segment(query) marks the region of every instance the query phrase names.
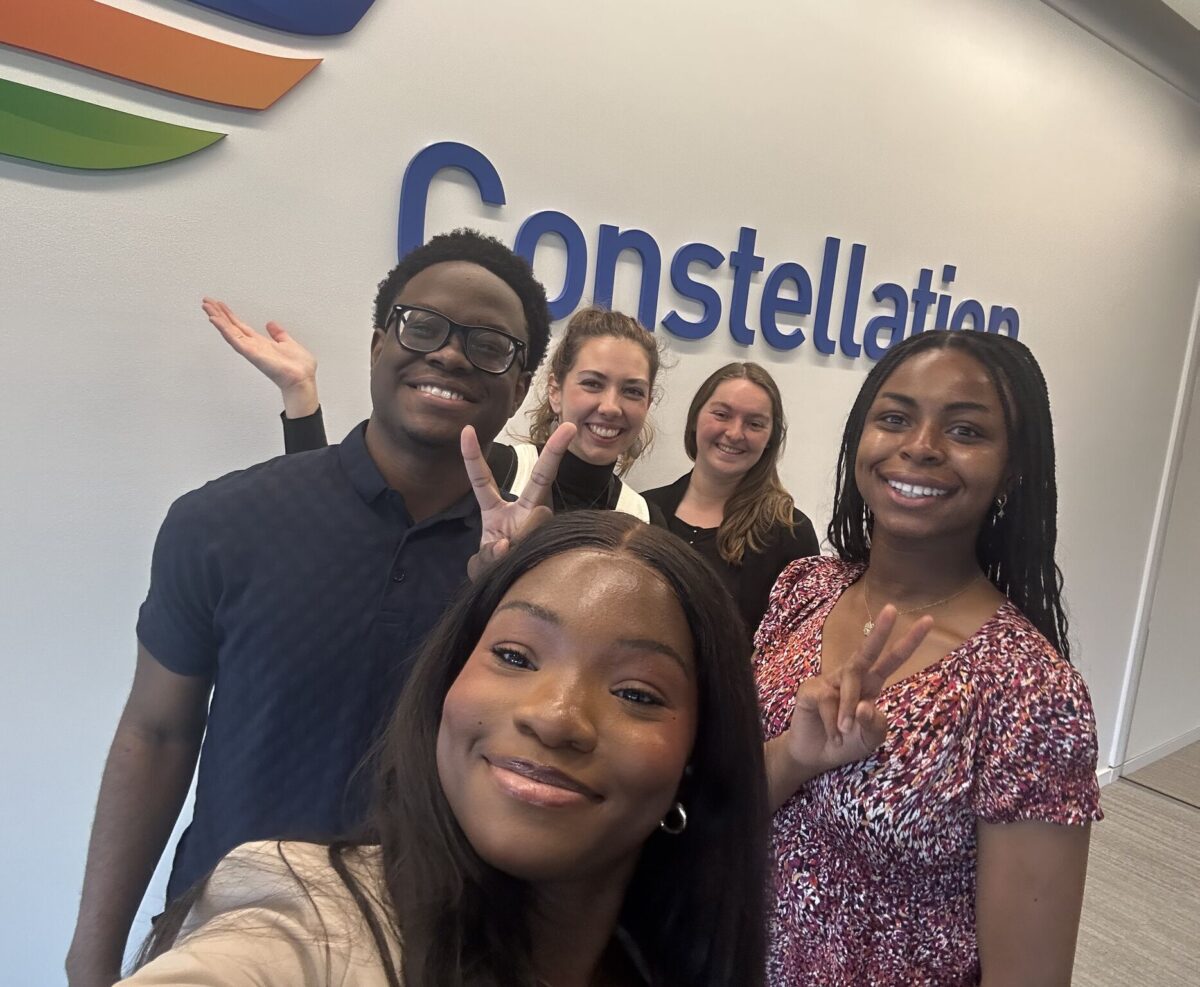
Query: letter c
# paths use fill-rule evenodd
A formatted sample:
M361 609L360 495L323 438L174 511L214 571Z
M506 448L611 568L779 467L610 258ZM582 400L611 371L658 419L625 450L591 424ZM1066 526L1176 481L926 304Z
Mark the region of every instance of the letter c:
M401 186L398 229L398 256L402 257L425 242L425 221L429 188L436 173L447 168L458 168L466 172L475 182L480 192L481 200L488 205L499 206L505 204L505 194L499 174L489 160L478 150L459 142L443 141L426 146L413 157L405 171Z

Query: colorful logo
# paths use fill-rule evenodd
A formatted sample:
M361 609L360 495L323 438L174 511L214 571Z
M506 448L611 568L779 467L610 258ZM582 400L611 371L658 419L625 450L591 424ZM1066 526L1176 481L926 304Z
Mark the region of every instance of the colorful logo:
M322 59L279 57L215 41L91 0L0 0L0 42L156 89L207 102L256 110L266 110L310 73ZM0 78L0 154L73 169L119 169L159 163L187 156L222 139L227 134L175 125ZM196 0L198 5L277 30L309 35L329 35L351 31L375 0Z

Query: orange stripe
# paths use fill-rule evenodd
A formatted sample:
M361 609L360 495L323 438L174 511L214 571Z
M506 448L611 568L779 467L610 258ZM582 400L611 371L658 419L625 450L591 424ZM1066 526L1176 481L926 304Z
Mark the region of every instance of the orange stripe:
M321 59L286 58L255 52L203 38L91 0L0 0L0 29L0 41L163 90L226 105L258 109L269 107L320 63Z

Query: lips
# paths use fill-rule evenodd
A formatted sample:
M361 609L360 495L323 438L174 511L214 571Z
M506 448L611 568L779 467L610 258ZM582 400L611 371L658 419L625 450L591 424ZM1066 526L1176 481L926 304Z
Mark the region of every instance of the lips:
M601 801L602 797L587 785L567 774L548 765L522 758L496 756L484 758L490 767L497 782L508 794L521 801L536 805L554 807Z

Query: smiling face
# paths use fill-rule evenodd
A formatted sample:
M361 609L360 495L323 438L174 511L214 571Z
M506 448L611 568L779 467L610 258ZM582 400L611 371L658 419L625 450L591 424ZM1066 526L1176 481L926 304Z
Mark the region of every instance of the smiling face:
M641 431L650 407L651 394L650 365L645 351L633 341L609 336L590 338L583 344L573 366L564 374L561 381L552 375L549 382L548 397L552 410L561 421L574 423L579 430L570 447L571 452L586 462L596 465L611 465L634 445Z
M449 803L469 842L484 861L509 875L531 882L629 879L641 849L675 799L694 742L698 702L692 638L680 604L664 580L631 557L595 550L577 550L553 557L519 578L505 595L445 698L437 744L438 775Z
M772 407L770 397L762 387L747 379L734 379L722 382L698 412L695 425L697 468L725 478L741 478L760 460L769 442L772 430Z
M898 538L938 538L957 535L973 541L991 505L1006 485L1008 454L1007 431L999 396L983 364L954 347L926 350L905 361L883 382L867 413L855 462L855 481L874 517L873 541L881 535Z
M464 356L462 336L453 332L440 350L425 354L411 352L399 345L394 327L387 331L376 329L371 348L372 425L381 427L395 443L456 451L463 426L473 424L482 444L490 442L520 405L528 388L528 377L517 363L500 376L477 370ZM412 277L398 294L394 302L427 308L467 325L497 328L528 342L523 308L519 296L501 279L479 265L466 262L444 262L429 266Z

